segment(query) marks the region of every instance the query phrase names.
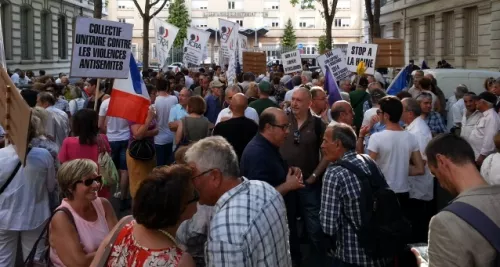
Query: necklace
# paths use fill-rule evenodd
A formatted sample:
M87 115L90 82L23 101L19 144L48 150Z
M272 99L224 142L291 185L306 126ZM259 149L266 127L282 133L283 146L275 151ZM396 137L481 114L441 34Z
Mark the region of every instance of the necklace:
M176 247L177 247L177 243L175 239L171 234L164 230L161 229L157 230L166 236L173 242Z

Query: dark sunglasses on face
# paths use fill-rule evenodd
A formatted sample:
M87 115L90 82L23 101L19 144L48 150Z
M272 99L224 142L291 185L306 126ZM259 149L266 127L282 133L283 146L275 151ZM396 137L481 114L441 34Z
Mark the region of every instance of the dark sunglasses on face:
M99 185L102 185L102 176L100 175L96 176L96 177L83 180L76 181L74 184L82 183L86 186L88 187L92 185L95 182L99 183Z

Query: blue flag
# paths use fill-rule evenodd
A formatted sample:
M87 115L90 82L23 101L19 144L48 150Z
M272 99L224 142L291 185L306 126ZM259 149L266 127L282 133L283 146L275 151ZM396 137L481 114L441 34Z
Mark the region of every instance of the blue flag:
M403 89L407 88L408 84L408 78L407 80L408 75L411 75L410 71L408 67L405 67L404 69L400 71L390 85L387 90L387 94L390 95L395 95L402 91Z
M325 78L324 89L328 94L328 99L330 108L332 104L337 101L342 100L340 92L340 90L334 77L329 69L329 67L325 65L326 72L325 74Z

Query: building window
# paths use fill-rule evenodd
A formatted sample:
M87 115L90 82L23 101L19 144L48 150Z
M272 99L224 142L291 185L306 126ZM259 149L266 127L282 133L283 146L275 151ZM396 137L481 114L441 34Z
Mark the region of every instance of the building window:
M235 2L233 1L228 1L228 9L233 10L235 9Z
M427 56L434 56L435 54L435 17L433 16L429 16L425 18L425 27L426 31L425 36L425 52Z
M279 23L277 22L272 22L272 27L276 27L274 28L279 27Z
M41 41L42 59L51 59L52 57L52 43L53 45L52 38L52 16L50 12L46 11L42 11L41 14Z
M157 50L157 46L156 44L152 44L152 48L151 59L158 59Z
M299 27L306 27L306 22L299 22Z
M127 8L123 5L118 5L118 9L124 9Z
M349 10L351 6L351 1L349 0L340 0L337 2L336 9L346 10Z
M410 55L413 57L418 57L418 53L419 35L419 21L418 19L414 19L410 21Z
M8 3L1 3L1 18L2 30L4 46L5 54L5 59L7 60L11 60L12 58L12 16L11 5Z
M478 11L477 7L472 7L474 8L469 8L464 10L464 35L465 49L466 55L471 56L476 56L478 53Z
M381 25L380 28L380 37L383 38L385 37L386 29L386 25Z
M126 23L126 19L124 18L118 18L118 22L125 23Z
M447 56L454 55L455 41L455 19L454 12L447 12L443 14L443 37L444 51L444 55Z
M240 25L240 27L243 27L243 20L236 20L236 23Z
M399 22L397 22L393 24L393 38L400 38L401 34L401 23Z
M67 59L68 55L68 48L67 27L66 18L64 15L60 15L57 22L58 26L58 57L61 59Z
M207 6L204 6L200 7L200 9L205 10L207 10Z
M21 15L20 13L21 20L21 58L25 60L29 60L34 59L34 30L33 9L28 6L21 7Z
M350 19L348 18L338 18L334 19L334 27L350 27Z

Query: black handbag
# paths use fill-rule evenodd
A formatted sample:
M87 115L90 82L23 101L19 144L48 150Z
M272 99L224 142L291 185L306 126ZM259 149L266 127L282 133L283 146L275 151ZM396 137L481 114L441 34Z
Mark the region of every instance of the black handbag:
M133 158L137 160L141 160L145 161L153 159L155 155L155 149L154 144L150 141L146 139L142 139L140 140L136 140L132 141L129 147L129 155Z

